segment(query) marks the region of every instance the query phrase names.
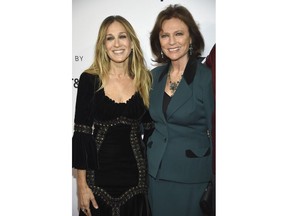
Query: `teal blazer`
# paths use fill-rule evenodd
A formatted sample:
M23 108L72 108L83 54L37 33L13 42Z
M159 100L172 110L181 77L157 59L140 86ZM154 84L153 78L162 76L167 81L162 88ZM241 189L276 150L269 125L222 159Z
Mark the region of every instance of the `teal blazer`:
M150 93L150 105L149 109L151 117L154 120L155 128L147 143L147 153L149 174L155 178L186 183L193 183L206 182L210 180L212 175L212 147L211 134L213 105L212 75L210 69L199 61L190 59L187 64L181 81L167 108L166 118L162 110L164 91L169 67L171 63L152 69L153 81L152 89Z

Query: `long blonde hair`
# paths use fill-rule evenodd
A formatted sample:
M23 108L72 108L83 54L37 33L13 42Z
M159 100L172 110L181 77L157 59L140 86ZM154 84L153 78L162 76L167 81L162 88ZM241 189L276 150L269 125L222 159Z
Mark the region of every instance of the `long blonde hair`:
M149 92L151 87L152 79L151 72L147 69L140 43L134 30L131 24L124 18L121 16L117 15L107 17L102 23L99 30L95 50L93 64L85 71L92 74L97 74L99 77L99 83L100 81L99 89L103 88L103 82L105 82L105 78L108 74L110 67L110 60L105 50L105 43L106 33L108 28L112 23L116 21L123 25L127 32L133 44L133 50L129 57L129 61L128 66L129 76L134 80L137 91L139 92L142 98L144 104L148 109L149 105Z

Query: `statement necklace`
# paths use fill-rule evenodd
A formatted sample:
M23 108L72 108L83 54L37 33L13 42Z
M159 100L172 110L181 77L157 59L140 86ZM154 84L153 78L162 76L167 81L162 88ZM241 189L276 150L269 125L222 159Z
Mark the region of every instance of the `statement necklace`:
M182 74L180 79L178 81L174 82L171 81L170 72L169 70L168 74L169 84L169 89L172 93L173 96L175 92L176 91L183 76L183 74Z

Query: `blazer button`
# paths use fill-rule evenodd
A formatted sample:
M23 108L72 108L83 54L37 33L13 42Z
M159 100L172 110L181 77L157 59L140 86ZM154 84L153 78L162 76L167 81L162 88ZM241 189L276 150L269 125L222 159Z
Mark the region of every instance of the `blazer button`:
M167 138L164 138L164 142L168 141L167 140Z

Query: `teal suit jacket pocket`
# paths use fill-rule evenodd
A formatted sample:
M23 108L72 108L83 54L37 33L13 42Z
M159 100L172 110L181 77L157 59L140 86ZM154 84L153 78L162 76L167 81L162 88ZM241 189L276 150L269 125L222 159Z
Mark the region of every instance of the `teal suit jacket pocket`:
M198 134L196 134L192 144L191 141L184 139L178 139L177 142L170 141L164 138L164 136L155 133L150 137L149 144L147 150L149 173L156 178L173 181L185 183L192 183L207 182L211 177L211 172L213 171L208 168L211 167L212 160L211 153L212 152L210 142L208 137L203 134L201 138ZM156 164L160 167L155 166Z

